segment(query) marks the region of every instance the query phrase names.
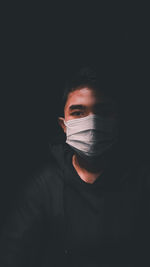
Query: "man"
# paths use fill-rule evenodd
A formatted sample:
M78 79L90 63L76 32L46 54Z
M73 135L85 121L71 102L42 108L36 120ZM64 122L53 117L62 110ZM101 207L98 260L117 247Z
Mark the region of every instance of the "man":
M69 81L64 94L64 117L59 117L58 121L66 136L66 142L50 145L51 156L49 162L34 175L25 188L3 232L1 240L1 266L77 266L88 267L103 266L144 266L148 263L149 241L150 234L149 229L149 195L150 185L149 166L146 164L140 165L127 159L122 150L120 134L120 123L121 119L118 102L109 90L101 84L95 72L90 69L82 69Z

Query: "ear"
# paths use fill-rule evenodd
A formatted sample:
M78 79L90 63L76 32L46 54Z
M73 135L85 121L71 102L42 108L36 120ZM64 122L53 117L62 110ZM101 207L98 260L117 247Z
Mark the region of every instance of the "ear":
M66 127L64 123L64 120L66 120L62 117L58 117L58 122L62 129L63 129L64 133L66 133Z

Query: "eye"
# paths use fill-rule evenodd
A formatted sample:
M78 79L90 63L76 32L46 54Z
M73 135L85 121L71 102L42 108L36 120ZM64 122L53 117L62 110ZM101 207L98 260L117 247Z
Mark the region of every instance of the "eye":
M79 116L83 114L84 113L80 111L76 111L70 114L72 115Z

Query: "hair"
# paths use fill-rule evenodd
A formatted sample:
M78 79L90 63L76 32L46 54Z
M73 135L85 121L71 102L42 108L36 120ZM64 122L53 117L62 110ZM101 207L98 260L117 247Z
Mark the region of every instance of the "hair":
M66 83L62 98L62 102L63 110L66 103L69 93L81 88L85 87L93 89L98 91L102 93L103 95L116 100L117 99L116 90L116 84L114 84L113 79L113 75L111 75L106 71L98 69L95 67L91 67L87 66L80 69L72 75L71 76L66 82Z

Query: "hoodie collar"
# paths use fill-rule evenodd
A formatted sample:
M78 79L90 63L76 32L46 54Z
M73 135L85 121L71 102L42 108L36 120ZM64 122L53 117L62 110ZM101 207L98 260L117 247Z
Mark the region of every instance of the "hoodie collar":
M68 153L73 155L73 151L69 145L63 142L61 143L53 144L51 143L49 144L50 154L55 160L58 165L61 169L64 169L64 167L66 163L66 158L68 154Z

